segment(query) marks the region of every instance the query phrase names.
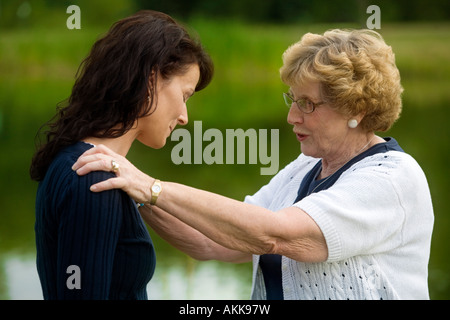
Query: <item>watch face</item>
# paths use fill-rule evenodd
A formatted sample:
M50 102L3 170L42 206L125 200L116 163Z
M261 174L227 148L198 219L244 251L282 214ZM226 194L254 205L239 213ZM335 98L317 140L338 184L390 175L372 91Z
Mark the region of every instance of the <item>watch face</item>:
M161 191L161 187L158 185L154 185L152 189L152 191L156 193Z

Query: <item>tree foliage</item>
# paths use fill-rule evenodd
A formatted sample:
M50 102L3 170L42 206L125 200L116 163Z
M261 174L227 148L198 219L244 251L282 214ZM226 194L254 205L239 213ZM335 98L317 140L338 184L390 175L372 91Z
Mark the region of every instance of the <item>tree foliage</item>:
M12 27L60 24L62 19L66 19L65 10L69 5L76 4L81 8L84 21L90 25L100 25L109 24L114 21L141 9L150 9L162 11L182 20L188 20L193 17L204 16L211 18L225 18L249 22L290 23L334 23L345 22L356 23L364 22L367 17L366 8L374 4L380 7L383 22L428 21L435 21L450 20L450 1L434 0L377 0L373 1L365 0L349 0L341 1L319 0L191 0L118 0L114 1L106 0L35 0L31 1L17 0L0 0L0 27Z

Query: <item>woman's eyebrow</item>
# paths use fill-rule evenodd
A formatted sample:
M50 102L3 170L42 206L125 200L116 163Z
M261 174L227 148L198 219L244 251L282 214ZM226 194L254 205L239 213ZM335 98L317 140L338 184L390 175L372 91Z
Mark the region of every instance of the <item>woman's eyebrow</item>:
M307 99L311 101L314 101L319 100L321 99L316 99L309 96L305 94L300 95L300 97L296 98L293 92L291 91L293 90L289 90L289 93L294 100L303 99Z

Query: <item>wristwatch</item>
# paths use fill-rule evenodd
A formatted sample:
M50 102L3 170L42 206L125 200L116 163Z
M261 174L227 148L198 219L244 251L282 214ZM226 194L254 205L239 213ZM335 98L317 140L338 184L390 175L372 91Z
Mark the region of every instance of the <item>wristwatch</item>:
M151 187L151 199L150 203L151 205L155 205L159 195L161 193L162 189L161 181L157 179L156 178L152 186Z

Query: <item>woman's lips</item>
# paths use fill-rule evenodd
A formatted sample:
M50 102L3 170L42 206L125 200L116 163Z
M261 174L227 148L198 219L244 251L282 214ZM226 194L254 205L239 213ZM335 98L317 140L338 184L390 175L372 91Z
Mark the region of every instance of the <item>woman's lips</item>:
M296 133L297 140L301 142L302 142L308 138L310 136L298 133Z

